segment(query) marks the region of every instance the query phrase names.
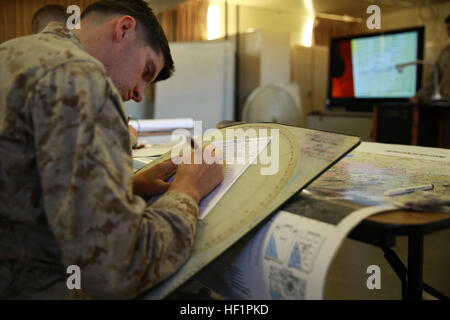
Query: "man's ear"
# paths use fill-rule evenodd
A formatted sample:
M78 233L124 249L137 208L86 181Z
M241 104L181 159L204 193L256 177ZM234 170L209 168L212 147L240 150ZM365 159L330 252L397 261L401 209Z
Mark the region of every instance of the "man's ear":
M124 16L123 16L116 20L114 26L113 41L116 42L120 42L127 39L131 39L135 37L136 25L136 20L132 17L128 15Z

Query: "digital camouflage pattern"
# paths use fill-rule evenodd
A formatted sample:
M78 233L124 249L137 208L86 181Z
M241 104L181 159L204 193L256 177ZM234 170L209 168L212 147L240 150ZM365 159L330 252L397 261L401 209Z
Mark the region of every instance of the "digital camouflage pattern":
M129 132L130 142L130 147L132 147L136 145L137 145L137 138L134 134L130 133Z
M76 36L59 23L50 23L43 33L11 40L0 45L0 298L132 298L174 273L188 258L192 248L198 214L198 206L191 197L183 193L170 191L148 208L142 198L132 193L132 163L127 120L120 96L102 64L86 52ZM70 265L78 265L81 270L81 290L69 290L66 286L67 275L66 268Z
M439 89L441 96L446 97L450 97L450 45L447 45L441 52L436 62L436 66L438 70L439 78ZM432 72L427 80L424 84L422 88L417 92L417 95L421 101L430 101L435 89L434 78L434 73Z

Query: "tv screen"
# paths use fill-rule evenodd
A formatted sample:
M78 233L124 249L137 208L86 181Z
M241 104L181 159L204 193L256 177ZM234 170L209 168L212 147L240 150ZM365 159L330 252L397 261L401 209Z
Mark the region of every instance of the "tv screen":
M395 66L399 64L423 59L423 39L424 27L417 28L406 29L374 34L366 34L349 37L332 39L330 47L330 69L329 98L331 105L366 108L378 101L405 101L414 95L421 85L421 66L413 65L404 68L400 73Z

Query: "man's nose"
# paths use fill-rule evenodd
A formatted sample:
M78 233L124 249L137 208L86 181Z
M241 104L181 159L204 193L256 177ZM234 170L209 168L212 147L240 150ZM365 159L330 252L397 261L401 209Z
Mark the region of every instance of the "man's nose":
M132 99L137 102L141 102L143 98L144 91L145 85L145 83L140 83L134 88L133 93L133 97Z

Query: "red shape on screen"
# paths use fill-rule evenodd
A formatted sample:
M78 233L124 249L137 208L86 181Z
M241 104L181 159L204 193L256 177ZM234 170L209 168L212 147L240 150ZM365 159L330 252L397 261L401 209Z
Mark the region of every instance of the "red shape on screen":
M346 40L339 43L339 53L344 64L344 72L339 78L333 77L332 80L332 98L354 98L354 84L353 77L352 66L351 45L350 40Z

